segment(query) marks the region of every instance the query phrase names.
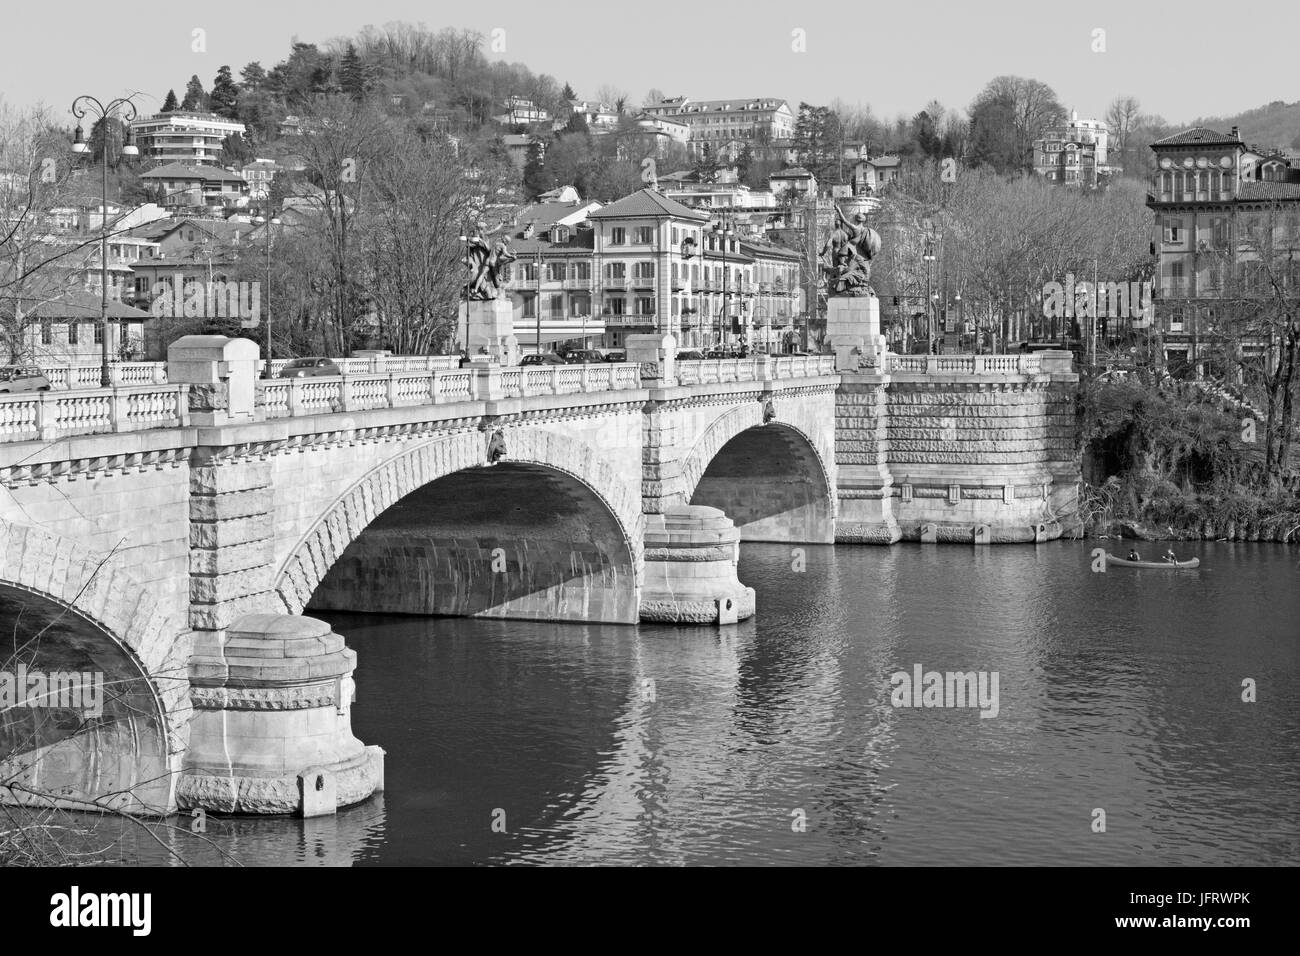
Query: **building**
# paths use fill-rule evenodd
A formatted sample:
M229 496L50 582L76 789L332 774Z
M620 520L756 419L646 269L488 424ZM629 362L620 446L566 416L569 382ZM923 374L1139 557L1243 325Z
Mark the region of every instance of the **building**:
M246 202L250 184L240 175L219 167L170 163L141 174L140 180L161 190L161 206L173 209L182 207L239 205L241 200Z
M735 157L748 144L755 148L780 140L791 139L794 133L795 118L786 99L772 98L693 101L685 97L674 97L646 106L643 111L653 118L668 118L689 128L688 148L693 155L699 155L708 143L714 156Z
M270 196L272 183L280 167L273 159L257 158L254 162L245 164L239 171L239 175L248 183L248 194L251 199L258 201L266 201Z
M671 142L683 145L688 143L690 135L690 129L689 125L674 117L662 115L654 115L647 112L641 112L635 118L639 128L648 131L653 131Z
M1271 223L1275 253L1289 260L1300 251L1300 171L1283 155L1245 145L1234 126L1228 134L1205 128L1188 129L1150 144L1156 160L1147 203L1154 215L1154 248L1156 255L1155 321L1166 359L1202 369L1221 343L1219 324L1226 299L1250 295L1259 270L1259 248L1271 240L1258 234ZM1289 261L1285 287L1300 295L1300 267ZM1247 351L1267 348L1266 343L1246 341L1242 346Z
M1033 142L1034 170L1050 182L1057 184L1094 188L1103 182L1118 169L1108 164L1108 127L1104 122L1097 120L1080 120L1076 111L1071 111L1069 120L1045 129L1042 137Z
M221 157L223 140L230 135L243 136L246 128L243 123L205 112L170 112L132 121L131 129L142 158L164 163L201 164L219 164Z
M518 169L522 171L527 164L529 148L535 140L527 134L507 134L501 137L512 164Z
M572 114L582 115L590 131L615 128L619 125L620 115L610 103L580 100L570 100L569 103Z
M866 196L878 194L882 189L899 178L902 168L901 158L893 154L872 158L861 156L854 161L849 179L853 196Z
M801 167L792 167L772 174L769 178L769 189L779 202L803 202L810 196L817 196L817 180L810 171Z
M495 121L505 126L526 125L537 123L551 123L551 116L549 111L537 106L532 100L517 96L509 96L503 102L507 112L492 117Z
M55 299L23 302L24 330L24 349L36 365L82 365L97 364L101 361L104 324L101 320L101 295L75 288ZM137 361L145 357L147 325L151 318L149 313L111 297L107 306L110 360ZM0 300L0 312L13 304L8 300Z

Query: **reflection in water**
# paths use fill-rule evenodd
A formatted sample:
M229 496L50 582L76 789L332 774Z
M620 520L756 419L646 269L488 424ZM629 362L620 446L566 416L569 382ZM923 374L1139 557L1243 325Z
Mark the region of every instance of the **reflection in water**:
M359 655L355 734L387 749L387 793L332 820L218 820L207 836L243 863L992 864L1271 864L1296 861L1300 844L1294 795L1300 780L1300 592L1295 552L1272 545L1207 544L1200 572L1088 571L1089 544L1060 542L1033 548L806 548L806 572L792 572L788 545L744 545L740 577L758 591L758 617L727 629L562 625L476 620L329 615ZM927 670L1000 672L1000 714L983 720L976 709L893 709L889 674L918 664ZM1259 703L1241 702L1241 680L1257 680ZM218 862L185 839L185 856L193 862ZM1091 833L1092 810L1106 809L1107 833Z

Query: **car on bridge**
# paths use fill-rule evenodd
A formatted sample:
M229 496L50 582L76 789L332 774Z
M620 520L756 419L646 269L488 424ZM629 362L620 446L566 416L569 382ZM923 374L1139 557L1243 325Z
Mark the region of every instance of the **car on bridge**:
M706 357L703 352L694 349L678 350L675 356L677 360L702 360Z
M11 393L33 391L50 391L51 383L39 368L28 366L9 366L0 368L0 393Z
M338 376L342 374L339 368L332 359L325 357L305 357L292 360L283 367L277 377L284 378L315 377Z
M566 364L565 360L559 355L553 352L546 352L544 353L534 353L523 356L520 362L520 366L537 366L562 365Z
M627 361L626 351L623 349L610 349L605 352L605 361L609 363L622 363Z
M576 349L567 353L565 360L567 364L604 364L606 360L604 353L595 349Z

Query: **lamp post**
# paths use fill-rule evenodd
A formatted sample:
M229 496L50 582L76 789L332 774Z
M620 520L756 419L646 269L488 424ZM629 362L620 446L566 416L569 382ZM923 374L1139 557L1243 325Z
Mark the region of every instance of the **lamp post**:
M271 226L280 224L281 220L277 218L269 218L269 208L267 217L254 217L253 222L266 223L266 288L265 292L266 310L266 357L263 372L263 378L268 379L274 378L272 370L272 321L271 298L271 247L272 243Z
M922 259L925 263L926 285L926 303L927 307L925 321L925 329L928 350L933 350L933 321L931 312L934 295L932 291L932 278L931 274L932 264L935 260L932 237L927 236Z
M107 237L108 233L107 211L109 135L109 121L120 109L125 115L127 125L138 115L130 96L113 99L106 105L90 95L82 95L73 100L71 111L79 121L89 113L100 118L102 135L102 175L101 240L100 244L101 262L101 308L100 319L101 341L101 387L110 387L112 383L109 360ZM91 151L79 122L74 133L73 153L82 154ZM138 156L138 149L134 144L129 124L121 152L125 156Z
M727 316L727 310L729 303L729 271L727 261L727 246L730 239L734 234L730 218L724 215L719 223L713 226L714 235L721 240L722 252L723 286L723 300L718 322L717 341L717 348L722 348L723 326Z

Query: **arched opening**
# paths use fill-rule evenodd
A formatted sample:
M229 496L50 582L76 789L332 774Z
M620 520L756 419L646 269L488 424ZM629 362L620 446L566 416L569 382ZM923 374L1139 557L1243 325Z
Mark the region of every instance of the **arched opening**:
M58 600L0 581L0 785L0 801L83 808L89 802L134 813L167 812L171 787L164 720L154 687L133 655L101 627Z
M692 494L689 504L710 506L723 510L740 530L742 541L829 543L835 539L828 485L822 463L806 438L800 432L776 422L748 428L726 442L709 463Z
M405 496L384 511L353 540L321 580L307 605L308 610L339 610L386 613L623 623L636 623L638 612L636 570L626 534L607 504L581 480L541 464L506 462L450 473Z

